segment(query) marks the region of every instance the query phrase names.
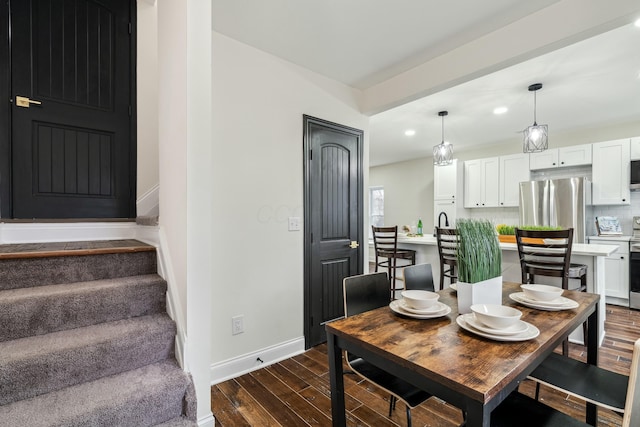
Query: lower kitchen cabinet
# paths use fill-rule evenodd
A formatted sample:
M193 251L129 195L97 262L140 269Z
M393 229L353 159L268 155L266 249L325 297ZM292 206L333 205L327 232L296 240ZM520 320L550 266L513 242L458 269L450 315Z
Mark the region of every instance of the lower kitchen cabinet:
M590 237L589 242L598 244L618 246L619 250L604 258L606 275L605 280L605 292L607 299L606 303L628 306L629 292L629 242L625 240L608 240L602 237Z

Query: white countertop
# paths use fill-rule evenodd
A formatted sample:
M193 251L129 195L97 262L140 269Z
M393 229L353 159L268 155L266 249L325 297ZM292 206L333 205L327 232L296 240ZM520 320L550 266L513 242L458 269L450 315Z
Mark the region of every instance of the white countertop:
M617 241L626 241L628 242L631 238L631 236L627 235L612 235L610 236L602 235L600 236L589 236L588 239L591 240L596 240Z
M572 254L576 255L595 256L608 256L618 250L618 246L610 245L576 243L574 243L572 247ZM426 235L422 237L408 237L398 235L398 243L409 244L437 246L437 239L431 235ZM503 250L517 251L517 245L514 243L500 243L500 248ZM373 244L372 239L369 244Z

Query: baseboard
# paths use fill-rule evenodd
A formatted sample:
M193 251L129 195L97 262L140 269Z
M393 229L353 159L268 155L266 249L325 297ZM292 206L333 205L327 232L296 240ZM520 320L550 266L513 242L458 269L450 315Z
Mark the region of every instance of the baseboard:
M295 339L230 359L220 362L211 365L211 384L213 385L242 375L278 362L304 352L304 337L300 337Z
M197 422L199 427L214 427L215 425L215 420L212 413L210 411L210 413L204 416L205 417L200 417Z
M136 237L138 226L133 222L76 222L72 223L0 223L0 243L22 243L55 242L98 240L131 239Z
M155 186L143 194L136 202L136 208L137 216L157 216L159 213L159 185L155 185Z

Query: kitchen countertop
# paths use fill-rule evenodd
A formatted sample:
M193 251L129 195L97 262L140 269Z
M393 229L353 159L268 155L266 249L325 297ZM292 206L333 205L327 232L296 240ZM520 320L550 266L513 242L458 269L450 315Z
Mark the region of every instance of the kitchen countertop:
M631 237L632 236L626 235L612 235L610 236L603 235L599 236L589 236L588 239L591 240L599 240L618 241L630 241Z
M599 256L608 256L617 251L619 246L609 245L576 243L575 243L572 246L572 255ZM398 243L437 246L437 239L431 235L427 235L420 237L409 237L398 235ZM514 243L500 243L500 247L502 250L517 251L517 245ZM369 244L373 244L372 239Z

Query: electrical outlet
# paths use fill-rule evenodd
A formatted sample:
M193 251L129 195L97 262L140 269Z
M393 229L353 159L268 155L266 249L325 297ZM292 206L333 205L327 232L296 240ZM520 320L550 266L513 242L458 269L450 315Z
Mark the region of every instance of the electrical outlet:
M243 322L244 316L242 315L237 315L239 316L232 317L232 335L236 335L244 332Z

